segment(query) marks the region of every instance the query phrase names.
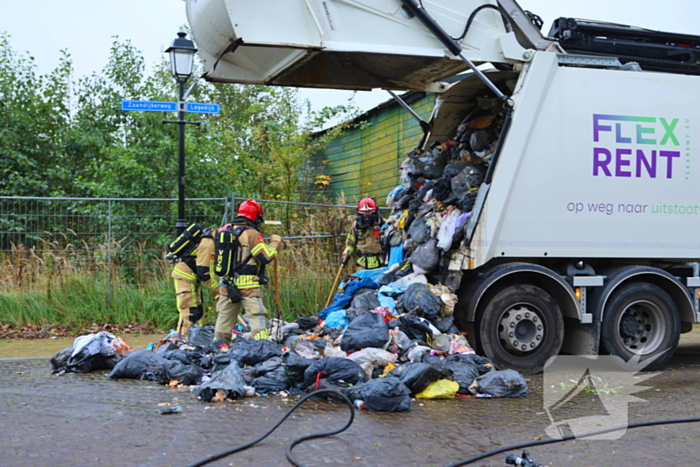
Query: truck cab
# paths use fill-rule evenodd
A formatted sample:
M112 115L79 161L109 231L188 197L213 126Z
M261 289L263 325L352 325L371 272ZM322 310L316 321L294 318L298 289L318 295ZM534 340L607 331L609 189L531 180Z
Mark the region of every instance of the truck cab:
M615 354L626 368L649 370L662 367L672 355L681 334L700 321L697 292L700 285L700 217L698 169L693 170L694 146L700 143L700 126L695 115L700 105L700 94L687 92L700 84L695 52L700 49L700 38L566 18L558 19L547 37L540 32L536 16L523 10L514 0L439 0L419 4L412 0L187 0L188 19L211 81L221 82L363 90L379 88L392 91L419 90L439 93L431 119L424 124L423 150L450 140L477 154L464 137L469 120L486 105L498 116L485 176L479 186L460 242L450 250L445 284L458 294L456 321L479 353L491 359L498 368L512 368L526 374L540 372L559 352L583 355ZM463 80L449 79L468 70Z

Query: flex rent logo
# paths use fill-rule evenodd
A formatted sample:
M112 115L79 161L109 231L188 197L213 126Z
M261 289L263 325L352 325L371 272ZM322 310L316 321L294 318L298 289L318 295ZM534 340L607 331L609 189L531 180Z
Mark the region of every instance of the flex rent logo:
M664 118L598 114L593 114L593 146L592 175L598 177L661 178L671 179L683 175L684 170L681 154L681 142L685 142L686 168L689 173L689 120L676 118Z

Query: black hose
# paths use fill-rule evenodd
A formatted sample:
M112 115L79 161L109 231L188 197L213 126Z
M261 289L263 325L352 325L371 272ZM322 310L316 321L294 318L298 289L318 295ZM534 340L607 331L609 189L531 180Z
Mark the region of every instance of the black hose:
M517 450L533 446L552 444L570 440L584 438L597 435L625 429L629 429L648 426L687 423L700 422L700 418L689 418L687 419L676 419L637 423L629 425L624 425L588 433L576 436L572 435L564 437L560 439L552 439L535 441L504 447L478 455L456 463L451 464L445 467L454 467L466 465L497 454L512 450Z
M347 404L350 409L350 417L346 424L341 428L337 430L329 432L307 435L294 440L287 446L286 456L288 460L298 467L305 467L292 456L291 452L294 446L304 441L311 439L335 435L344 431L353 423L355 412L354 407L351 401L343 394L337 391L328 389L322 389L311 393L305 396L296 403L273 427L260 437L248 443L214 455L205 459L192 464L187 467L197 467L205 465L222 458L249 448L260 442L267 437L273 432L304 402L313 397L323 394L331 394Z
M489 4L484 4L475 9L471 14L465 26L463 33L457 38L451 38L458 43L465 38L477 13L484 9L493 9L497 11L501 14L505 26L508 33L514 29L511 18L507 16L503 9L498 6L493 5Z

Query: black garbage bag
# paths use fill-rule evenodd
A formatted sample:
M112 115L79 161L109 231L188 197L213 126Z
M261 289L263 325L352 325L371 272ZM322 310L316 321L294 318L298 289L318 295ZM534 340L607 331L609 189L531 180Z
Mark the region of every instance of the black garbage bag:
M236 361L233 355L232 355L227 352L215 355L213 357L212 373L215 372L220 371L227 367L232 361Z
M365 375L364 371L358 364L351 360L338 357L328 357L316 360L304 371L303 388L309 387L319 379L324 379L337 386L345 387L352 384L353 385L365 380Z
M354 296L351 305L350 309L355 312L356 315L369 311L373 310L380 306L379 302L376 295L376 290L366 290L365 292L359 293ZM347 316L351 320L355 317Z
M357 351L367 347L374 347L381 348L389 341L389 330L387 325L383 318L378 314L369 312L360 315L350 323L343 334L340 346L342 350L349 353Z
M301 356L293 350L289 350L282 355L285 366L285 371L287 375L292 381L301 383L304 379L304 373L309 366L317 360L313 359L309 359Z
M493 370L493 364L488 358L478 355L474 353L470 354L459 354L458 353L447 356L446 361L452 361L459 362L468 364L474 367L477 371L479 376L483 375Z
M432 324L441 332L445 334L451 334L458 333L459 331L454 324L454 315L445 316L438 314L435 318L429 319Z
M178 345L172 342L166 342L165 344L161 345L154 350L155 353L160 355L164 355L168 352L179 349Z
M414 266L422 269L427 272L431 272L437 265L439 260L439 251L437 245L438 241L436 238L432 238L419 246L410 255L409 260Z
M473 151L478 152L483 151L489 143L493 141L495 137L495 134L493 130L489 128L485 128L483 129L479 129L472 133L469 140L469 144Z
M443 173L442 178L446 178L446 179L450 180L461 172L467 164L467 163L459 161L454 161L447 164Z
M176 381L183 385L196 385L201 383L203 374L203 370L199 366L192 364L186 364L178 360L169 360L163 367L163 371L159 375L159 382L162 384L167 384L171 381Z
M214 335L215 326L204 326L194 325L189 328L188 333L188 344L192 346L198 346L207 347L212 343Z
M255 389L257 393L266 395L269 394L275 394L288 389L292 383L289 379L283 380L276 379L268 376L263 376L257 378L253 380L251 384Z
M364 401L368 410L373 411L396 412L405 412L411 410L411 401L410 397L411 391L403 384L399 378L386 376L385 378L371 379L350 388L341 390L351 401L360 400Z
M406 290L402 298L402 304L406 312L414 312L419 316L427 319L432 322L439 315L442 304L441 299L432 292L429 286L423 283L412 283Z
M309 317L301 317L296 319L295 322L299 324L299 328L304 331L312 329L318 325L320 321L319 316L311 316Z
M405 363L391 370L386 377L393 377L397 378L410 390L411 394L417 394L421 392L431 383L444 377L449 374L449 369L439 363L430 364L421 362L415 362L413 363Z
M421 342L427 342L427 336L431 336L433 335L429 325L422 320L417 315L411 314L403 315L398 318L396 323L391 322L393 328L395 323L407 336L410 340L417 340Z
M425 218L416 218L408 230L408 234L411 239L412 240L417 243L420 244L424 243L430 239L430 229L427 224Z
M128 379L150 379L155 377L156 382L163 371L163 367L167 364L168 360L161 356L149 350L144 349L142 350L137 350L127 353L121 361L115 365L111 372L106 376L113 379L125 378Z
M473 383L475 379L479 376L478 370L473 366L469 364L457 361L453 361L445 360L443 363L450 371L452 381L459 383L459 389L456 393L465 395L470 393L469 388Z
M283 364L284 366L284 359L280 356L278 357L274 357L267 360L259 363L254 366L255 372L257 377L265 375L270 372L275 371L281 368L284 372Z
M122 359L122 355L117 352L114 348L110 348L102 345L103 339L97 334L89 342L81 347L74 355L70 356L66 363L66 370L71 372L80 373L87 373L95 370L108 369L113 369L118 362Z
M237 337L232 343L229 353L242 365L254 366L258 363L262 362L274 357L282 355L282 345L276 343L266 339L254 340L256 339Z
M446 204L446 200L452 196L451 182L450 178L442 177L436 181L433 188L433 198L437 201L442 202Z
M54 355L51 359L52 369L54 373L67 370L67 363L71 356L74 349L73 347L68 347L61 350Z
M241 368L235 360L222 370L214 373L209 381L195 388L194 393L195 396L209 403L220 389L226 392L226 398L234 400L242 398L246 393L243 379L240 373Z
M456 203L457 208L464 212L471 212L475 203L478 193L478 189L473 189L464 194Z
M257 392L261 394L273 394L289 388L293 383L286 374L284 366L281 362L281 358L275 357L280 359L280 365L276 368L266 372L252 381L252 386L255 387Z
M187 352L183 349L177 349L169 351L160 354L168 360L176 360L189 365L193 364L194 362L190 360Z
M214 354L199 346L198 346L193 349L186 349L185 351L188 358L193 364L199 366L204 369L210 369L213 365L213 360Z
M458 174L451 179L451 189L457 198L462 198L466 193L479 187L483 181L484 177L484 173L479 166L470 164L465 166Z
M387 285L413 272L412 264L408 260L404 260L395 267L381 276L377 281L380 286Z
M493 397L508 398L522 397L527 396L528 388L527 382L521 374L514 370L507 369L500 371L497 370L491 371L475 379L473 384L469 391L474 394L485 394Z
M441 176L447 162L447 154L439 149L437 148L430 151L416 151L408 156L413 161L416 175L420 175L428 179L434 179Z

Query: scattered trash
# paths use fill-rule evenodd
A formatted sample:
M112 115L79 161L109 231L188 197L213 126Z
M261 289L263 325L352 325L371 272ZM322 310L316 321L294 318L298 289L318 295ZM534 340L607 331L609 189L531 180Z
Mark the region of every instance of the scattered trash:
M527 395L527 381L514 370L497 371L488 359L475 354L466 335L455 326L456 293L440 281L448 267L451 252L463 240L478 190L487 172L503 120L500 101L476 97L474 110L461 122L452 138L426 149L414 149L400 165L401 182L385 199L391 211L382 230L389 263L387 267L360 271L343 279L328 305L314 315L297 317L293 323L271 318L268 339L251 340L247 326L237 324L230 347L214 337L214 326L192 326L185 337L173 331L144 350L133 350L122 340L106 332L78 337L72 347L61 350L51 360L54 374L110 369L109 378L129 378L149 380L174 388L189 386L193 395L207 404L256 396L302 396L321 388L340 390L361 410L394 412L411 411L411 399L522 397ZM162 410L162 414L180 413L180 405Z
M180 406L173 406L175 407L170 407L161 411L160 414L164 415L171 414L181 413L182 410Z

